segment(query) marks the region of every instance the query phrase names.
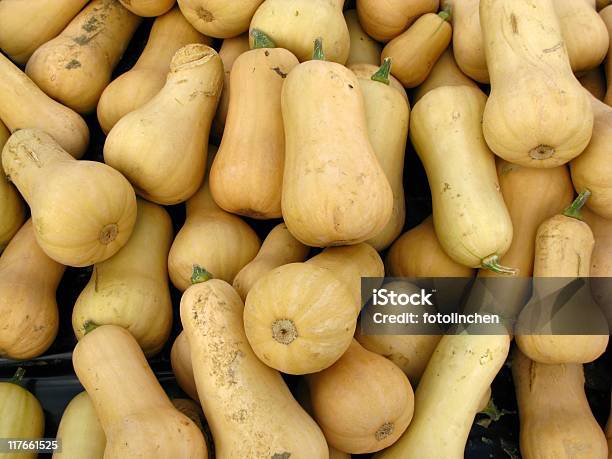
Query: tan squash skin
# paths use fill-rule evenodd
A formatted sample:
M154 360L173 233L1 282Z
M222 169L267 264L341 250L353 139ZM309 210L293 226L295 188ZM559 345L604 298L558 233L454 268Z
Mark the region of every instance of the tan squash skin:
M168 338L172 322L172 306L168 284L167 259L173 236L172 223L167 212L161 207L140 199L137 204L138 209L136 222L132 235L125 246L114 256L94 266L91 278L77 299L72 312L72 325L77 339L83 339L88 324L93 323L98 325L111 324L122 326L131 332L147 356L152 356L159 352Z
M14 133L5 145L2 155L3 168L30 207L37 241L46 254L62 264L79 267L86 266L102 261L112 256L126 243L132 232L136 217L136 200L134 192L127 180L117 171L102 163L90 161L77 161L58 145L50 135L35 129L23 129Z
M596 99L603 101L605 97L607 89L607 85L604 71L602 67L598 67L585 72L583 76L579 77L579 80L583 87L589 91Z
M92 0L68 25L59 36L39 47L29 59L26 68L26 73L44 92L54 99L80 113L89 113L94 111L104 88L109 84L112 71L118 63L141 19L127 10L116 0Z
M405 87L410 88L418 86L425 81L435 63L451 42L452 32L452 27L440 14L428 13L419 18L407 30L387 44L384 48L381 55L382 59L390 57L393 63L391 72Z
M173 6L176 0L120 0L122 5L133 13L140 16L147 17L159 16L169 11Z
M366 113L369 140L380 164L388 180L393 192L393 208L391 216L386 226L376 235L367 242L379 251L386 249L399 235L404 227L406 211L403 181L404 159L408 134L410 110L409 102L405 91L399 82L390 75L389 85L371 79L372 75L378 71L378 66L367 64L358 64L349 67L358 78L363 95Z
M157 380L137 342L127 330L115 325L103 325L90 332L78 342L73 352L73 365L79 380L90 396L107 439L104 457L108 459L120 459L142 457L173 457L200 459L207 457L207 447L202 433L192 421L175 408Z
M594 417L589 406L584 389L585 380L582 364L549 365L533 362L518 350L513 353L512 370L520 417L520 448L523 459L608 459L608 450L604 434Z
M42 438L44 434L44 414L41 405L34 395L17 384L10 382L0 382L0 438L13 438L36 439ZM7 454L2 455L3 459L35 459L39 456L35 453L21 453Z
M83 391L74 397L65 409L61 419L56 437L60 440L62 445L61 451L53 454L53 459L81 459L86 457L89 459L103 459L106 442L106 437L98 419L92 401L87 392Z
M181 320L191 348L191 358L201 403L206 414L215 442L216 458L229 459L248 457L271 457L288 453L292 459L328 459L328 449L323 435L318 427L293 398L279 373L268 367L259 360L248 345L242 324L243 303L230 285L217 279L194 285L185 292L181 300Z
M15 62L20 65L24 65L37 48L58 35L89 0L3 0L0 4L0 48Z
M50 133L59 144L68 152L77 159L83 156L89 143L89 131L86 123L77 113L53 100L40 90L32 80L8 59L0 53L0 118L12 133L18 129L31 128L38 128Z
M171 401L175 407L182 413L191 419L198 427L202 431L204 431L204 426L206 421L202 410L199 404L194 401L190 399L185 399L173 398Z
M312 59L314 39L322 38L327 60L341 64L345 64L349 56L350 40L348 28L342 12L345 0L266 0L255 13L250 25L250 34L256 29L265 33L280 47L288 49L302 62ZM250 36L251 47L253 47L253 37Z
M554 167L564 164L581 153L589 142L593 127L593 115L588 95L573 75L552 0L480 0L480 16L484 39L486 58L490 72L491 90L484 114L483 127L485 139L494 153L506 160L527 167Z
M606 219L612 219L612 158L610 150L612 139L612 107L590 96L592 104L595 120L591 141L583 153L570 163L573 182L577 193L588 189L592 194L587 201L586 206L591 210Z
M291 233L304 244L319 247L355 244L377 235L389 221L393 207L393 192L369 140L365 106L358 79L353 72L336 63L314 60L301 64L292 71L285 80L282 93L282 106L286 143L282 198L283 217Z
M198 265L208 271L212 277L232 282L237 273L257 255L261 245L260 239L251 227L239 217L222 210L214 201L210 191L207 177L197 193L186 202L186 222L176 236L171 248L168 259L168 267L170 278L174 286L181 291L186 290L191 284L191 278L194 265ZM211 146L211 154L215 153L216 149Z
M104 150L105 162L125 175L134 186L137 193L146 199L164 205L177 204L190 198L200 187L204 176L208 152L208 137L222 88L223 80L223 68L221 60L215 50L203 44L189 44L177 51L172 60L166 84L156 96L143 106L123 117L113 128L106 139Z
M376 459L422 459L425 450L429 459L462 459L469 432L478 408L491 383L504 363L509 352L510 338L506 335L462 335L444 335L435 350L415 393L415 415L406 432L394 445L375 456Z
M495 161L483 138L480 128L486 97L480 90L465 86L448 86L434 89L425 95L413 108L411 119L410 134L412 142L425 168L432 190L434 226L441 246L454 261L474 268L484 266L490 257L501 256L507 251L511 243L513 232L512 223L501 193L495 169Z
M229 38L237 36L247 31L252 18L255 12L264 0L236 0L229 2L226 0L178 0L178 4L183 14L192 25L202 33L208 36L219 38Z
M350 42L349 55L345 65L348 67L357 64L369 64L378 66L381 60L380 57L382 50L382 45L370 37L363 29L359 21L357 10L352 9L344 11L344 16L349 32Z
M360 21L366 33L376 40L386 42L396 37L406 30L417 18L426 13L433 13L437 11L439 6L439 0L393 0L389 1L371 0L357 0L356 3Z
M146 46L133 68L111 82L102 93L97 108L97 114L98 120L104 132L108 133L117 122L125 115L141 107L149 101L164 87L169 70L171 61L176 51L188 44L195 43L211 44L212 40L196 31L183 16L177 7L156 19L151 30Z
M172 369L178 384L181 389L194 400L199 400L193 372L193 368L191 362L191 357L188 340L186 334L182 331L175 340L171 349L171 356L170 354Z
M612 4L602 9L599 14L602 19L606 25L608 32L610 36L610 45L604 67L608 83L607 90L604 102L611 106L612 106Z
M19 194L13 185L6 178L0 165L0 214L3 218L0 222L0 255L12 238L22 225L25 219L25 210L23 202ZM11 134L0 119L0 152Z
M56 289L66 268L49 258L39 247L36 241L31 220L28 220L12 239L0 258L0 331L0 356L16 359L28 359L36 357L45 352L55 339L58 328L58 309L55 296Z
M403 433L412 419L414 408L414 394L408 378L396 365L383 357L365 349L354 339L346 352L334 365L320 372L306 377L309 385L314 416L324 433L329 444L340 450L355 454L371 453L382 450L395 442Z
M246 335L255 353L264 363L285 373L294 374L314 373L330 366L337 361L350 345L355 329L361 303L360 277L382 277L384 273L383 264L377 252L369 245L363 243L352 246L329 248L304 263L291 263L274 269L261 278L248 293L245 306L244 319Z
M414 90L414 103L418 102L426 93L440 86L470 86L474 88L478 87L475 82L464 74L458 66L453 55L453 51L450 46L440 57L434 65L426 80Z
M291 52L281 48L260 49L245 52L238 57L232 67L230 82L232 88L223 137L210 171L210 188L216 203L227 212L258 219L281 218L281 196L284 165L285 143L281 103L281 94L283 83L287 75L299 62Z
M263 242L260 249L255 258L240 270L233 280L233 287L244 301L248 293L255 283L268 272L275 268L286 264L304 261L308 253L309 249L294 238L289 231L283 222L272 229Z

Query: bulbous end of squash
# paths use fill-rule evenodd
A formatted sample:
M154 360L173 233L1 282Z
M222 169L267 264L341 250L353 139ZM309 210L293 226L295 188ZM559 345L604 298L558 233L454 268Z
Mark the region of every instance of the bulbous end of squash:
M272 325L272 333L273 339L281 344L289 345L292 342L298 337L298 332L294 322L289 319L277 319Z
M217 55L217 52L211 47L201 44L188 44L177 51L173 56L170 67L170 73L174 73L201 65L207 62L212 58Z
M592 195L591 190L586 189L581 192L573 202L563 213L564 216L580 220L582 220L581 211L589 197Z

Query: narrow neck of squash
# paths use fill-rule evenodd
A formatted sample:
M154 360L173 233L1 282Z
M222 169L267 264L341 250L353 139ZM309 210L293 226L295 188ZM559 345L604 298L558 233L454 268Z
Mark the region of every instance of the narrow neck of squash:
M330 0L333 5L341 11L343 10L345 2L345 0Z
M186 202L186 214L187 218L214 213L223 212L223 210L217 205L212 196L208 182L208 177L202 187Z

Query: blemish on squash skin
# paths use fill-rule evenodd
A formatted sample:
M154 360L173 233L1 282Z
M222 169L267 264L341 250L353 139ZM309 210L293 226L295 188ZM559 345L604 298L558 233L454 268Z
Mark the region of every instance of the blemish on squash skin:
M284 452L282 453L276 453L270 457L272 458L270 459L289 459L291 455L292 454L288 452Z
M550 53L554 52L558 50L563 47L563 42L559 42L554 46L550 48L543 49L543 53Z
M515 34L518 34L518 24L516 16L513 14L511 14L510 19L512 28L512 32Z
M375 438L378 442L383 440L393 433L394 429L394 425L391 423L387 422L382 425L375 433Z
M276 73L283 79L285 79L287 76L287 74L283 72L282 71L279 66L270 69L272 70Z
M66 64L65 68L71 70L69 69L73 69L81 67L81 62L75 59L73 59L67 64Z
M200 19L204 21L205 22L211 22L215 19L213 14L208 10L200 6L200 7L196 8L196 13Z

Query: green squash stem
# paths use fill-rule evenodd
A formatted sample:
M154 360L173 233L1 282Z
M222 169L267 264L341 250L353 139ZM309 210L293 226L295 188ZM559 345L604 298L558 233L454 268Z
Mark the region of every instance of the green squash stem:
M388 57L384 59L384 60L381 66L371 77L372 80L388 85L390 84L389 77L390 72L391 68L391 64L392 58Z
M323 44L322 39L323 38L319 37L315 39L314 44L313 60L325 60L325 55L323 49Z
M579 193L579 194L574 201L562 214L566 216L575 219L582 220L581 214L581 210L592 193L587 189Z
M257 29L252 29L251 35L253 38L253 49L268 48L276 48L275 42L266 34L262 31Z
M99 324L96 323L92 321L86 321L83 327L85 332L84 334L86 335L91 332L95 329L99 327Z
M499 264L499 255L495 254L488 257L482 260L481 267L489 270L498 274L505 274L513 276L517 275L519 271L518 269L514 268L507 267Z
M452 17L451 9L449 6L438 13L438 16L445 21L450 22L450 21Z
M20 386L22 385L22 380L26 372L24 368L20 367L19 366L14 375L9 382Z
M198 265L194 265L191 278L191 283L194 284L205 282L213 278L213 275L205 269Z

